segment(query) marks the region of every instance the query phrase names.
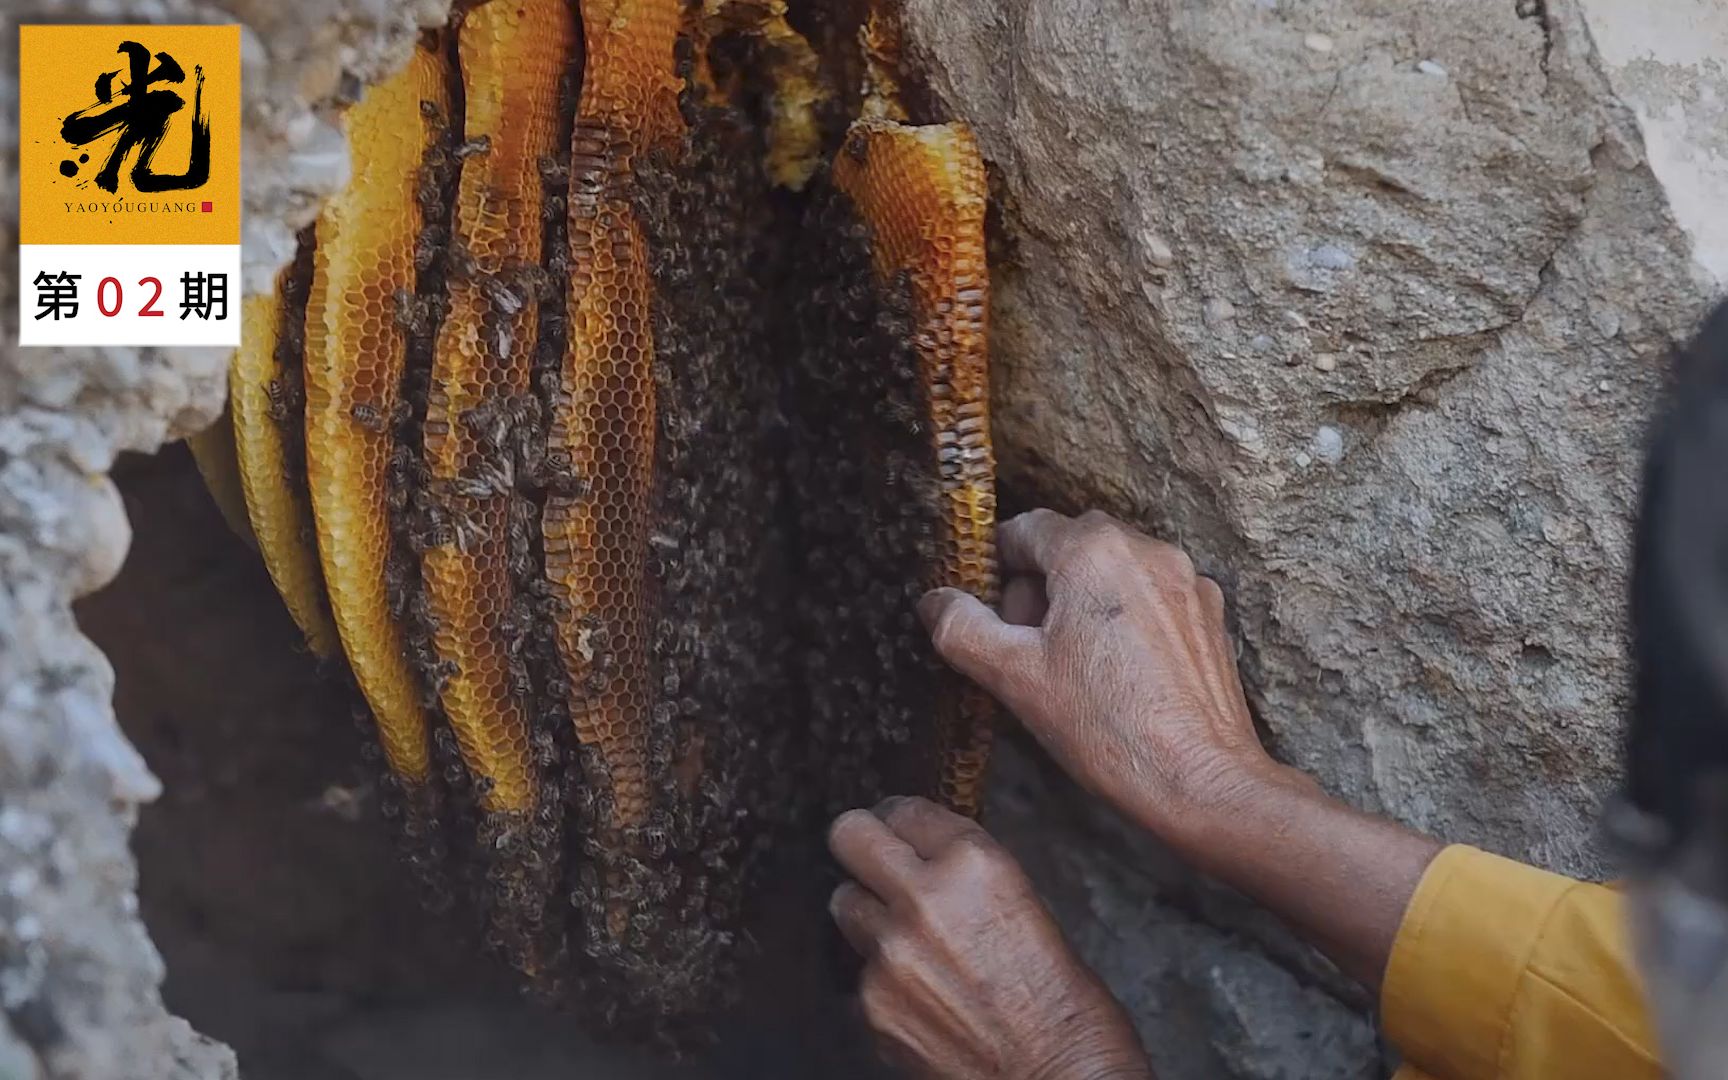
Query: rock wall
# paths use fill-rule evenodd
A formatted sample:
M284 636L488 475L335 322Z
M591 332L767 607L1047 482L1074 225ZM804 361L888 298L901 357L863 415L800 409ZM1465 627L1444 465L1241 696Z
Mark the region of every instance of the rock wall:
M1620 599L1641 429L1671 343L1688 331L1728 272L1721 206L1724 0L1682 0L1656 18L1635 0L1310 0L906 0L911 49L944 106L979 129L995 180L999 434L1007 493L1022 504L1100 505L1186 545L1229 590L1252 700L1278 751L1351 800L1436 832L1571 871L1597 871L1589 820L1613 772L1622 677ZM221 355L150 350L14 351L0 347L0 1076L143 1078L232 1076L233 1058L166 1014L156 993L162 965L136 918L129 824L159 785L113 724L111 669L71 622L69 600L113 577L130 535L107 471L119 450L149 450L208 421L221 399ZM1010 744L999 759L992 822L1028 858L1075 937L1134 1008L1166 1078L1373 1076L1382 1067L1360 995L1250 904L1183 874L1161 851L1076 796L1036 755ZM260 290L347 163L329 111L403 56L417 26L442 21L444 0L22 0L0 14L0 116L12 110L18 20L241 21L247 24L247 285ZM14 133L0 124L0 340L12 340L17 309Z
M1597 873L1592 817L1615 774L1624 682L1622 600L1642 431L1672 344L1686 336L1720 290L1728 250L1721 228L1723 50L1728 4L1697 0L1651 19L1648 5L1607 0L1450 0L1415 6L1375 0L1011 0L990 4L908 0L910 46L941 106L979 129L1002 209L996 244L995 384L1005 489L1024 503L1103 507L1183 545L1227 587L1250 697L1276 751L1349 800L1432 832L1570 872ZM1250 910L1160 865L1157 851L1089 810L1052 826L1037 770L1010 762L996 821L1027 851L1062 850L1046 879L1068 885L1076 935L1117 977L1170 1076L1334 1077L1372 1069L1372 1041L1349 990Z

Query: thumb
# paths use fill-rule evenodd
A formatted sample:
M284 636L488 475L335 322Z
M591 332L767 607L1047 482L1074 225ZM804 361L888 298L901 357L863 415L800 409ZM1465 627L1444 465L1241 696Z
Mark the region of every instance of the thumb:
M1030 675L1041 635L1039 628L1010 625L974 596L956 588L942 588L926 593L917 607L937 653L958 672L980 685L1004 704L1013 708L1014 688Z

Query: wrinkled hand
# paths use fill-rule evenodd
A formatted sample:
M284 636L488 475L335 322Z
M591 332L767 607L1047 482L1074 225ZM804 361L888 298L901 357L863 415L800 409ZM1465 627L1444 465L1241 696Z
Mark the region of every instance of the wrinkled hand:
M843 883L832 896L831 911L845 938L867 960L859 991L865 1018L890 1058L916 1076L957 1080L1149 1080L1150 1074L1135 1032L1109 992L1072 952L1015 860L977 824L921 798L897 798L838 817L830 832L831 851L854 880Z
M922 599L919 609L943 658L1002 702L1073 777L1163 839L1177 855L1281 915L1367 987L1378 988L1410 898L1442 844L1386 820L1366 815L1326 796L1308 776L1274 762L1259 744L1238 680L1219 587L1196 573L1187 556L1096 511L1075 519L1041 509L1005 522L997 535L1006 576L1001 617L968 594L942 589Z
M1193 815L1223 812L1277 767L1260 747L1239 683L1219 586L1197 574L1188 556L1173 546L1150 539L1098 511L1073 519L1048 510L1035 510L1004 523L997 534L1005 581L1002 618L970 595L948 588L926 595L919 608L939 653L955 668L996 696L1074 778L1156 833L1168 834Z

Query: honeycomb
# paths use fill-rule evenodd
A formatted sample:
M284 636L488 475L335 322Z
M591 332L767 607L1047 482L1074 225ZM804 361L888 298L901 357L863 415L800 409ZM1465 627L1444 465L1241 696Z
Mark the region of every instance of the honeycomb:
M902 48L901 29L898 21L881 3L873 3L858 36L863 62L863 80L861 110L863 117L904 122L909 119L900 78L900 65Z
M975 813L992 706L936 661L913 610L926 588L947 583L995 598L993 465L988 434L983 170L972 137L959 125L910 126L893 80L894 27L877 19L839 70L866 79L863 119L849 125L830 61L796 32L784 0L478 0L347 113L354 180L324 211L275 300L254 301L233 371L234 433L249 515L271 573L313 645L346 657L388 770L384 802L434 903L450 893L484 925L485 941L532 984L612 1031L676 1040L734 989L745 920L776 852L818 843L825 815L894 792L929 791ZM823 42L839 41L833 3Z
M833 166L834 185L852 199L870 232L875 270L884 284L903 277L909 285L915 343L925 395L923 426L929 435L927 466L933 467L942 503L939 559L925 585L957 587L995 604L999 588L995 541L996 501L988 403L987 304L988 289L984 236L987 191L982 157L971 131L961 124L911 126L881 117L855 122ZM975 814L994 721L992 700L969 684L948 679L937 724L941 760L940 793L953 807Z
M514 434L530 391L538 308L544 195L539 163L557 150L559 82L576 43L574 26L564 0L517 0L484 4L468 14L459 28L458 47L464 94L464 137L476 151L462 161L451 246L462 255L450 271L447 311L437 334L423 434L425 461L442 519L449 523L450 541L426 548L421 565L437 655L450 666L440 699L469 769L484 787L481 803L489 810L531 811L538 792L529 743L530 688L525 655L529 626L513 612L512 561L531 558L527 549L512 553L511 520L516 468L523 463Z
M187 438L186 442L202 479L225 522L244 543L256 550L257 544L248 518L236 451L231 410L225 409L208 429ZM274 300L270 296L251 299L252 304L261 306ZM246 314L243 310L242 319L244 325Z
M448 111L448 64L440 54L420 47L400 74L371 89L345 117L354 158L350 185L327 203L319 218L305 322L305 433L308 480L324 577L341 641L360 689L373 712L386 759L395 775L411 788L426 784L431 775L430 728L409 659L403 629L392 613L387 584L392 543L387 492L406 354L406 331L396 316L398 291L413 289L421 213L416 197L416 171L434 135L421 103Z
M820 112L833 96L821 73L820 60L808 41L789 25L786 0L704 0L698 28L697 59L706 60L706 42L728 31L749 34L763 44L763 64L771 89L764 164L769 179L791 190L801 190L820 166L823 154ZM712 70L701 70L698 77L706 86L713 83ZM724 101L725 94L709 93L710 100Z
M600 752L612 811L606 828L629 830L646 824L651 798L647 785L647 558L650 533L649 506L655 443L654 346L650 321L652 285L646 244L631 202L636 161L683 135L673 58L683 7L678 0L596 0L583 4L586 62L571 148L568 237L569 260L568 347L552 402L547 453L568 464L581 489L551 492L542 521L547 579L567 614L558 627L558 647L567 672L570 714L579 742Z
M313 654L325 659L336 654L339 644L318 559L305 473L303 422L304 397L300 375L303 341L301 322L310 275L310 249L303 244L304 256L281 275L278 295L249 296L242 311L242 343L230 363L230 408L234 445L246 512L264 564Z
M777 233L764 150L773 137L729 105L707 102L690 92L683 101L688 137L675 155L653 155L637 169L634 204L651 257L656 423L648 576L654 618L649 637L648 779L654 799L648 825L637 833L640 851L605 852L597 866L626 884L584 897L579 909L593 923L619 895L655 897L621 940L605 941L599 956L626 986L646 987L657 1009L698 1016L735 984L736 929L775 827L789 819L797 787L791 756L797 722L785 646L787 540L775 526L785 497L771 440L780 393L772 267ZM680 65L694 67L687 48Z

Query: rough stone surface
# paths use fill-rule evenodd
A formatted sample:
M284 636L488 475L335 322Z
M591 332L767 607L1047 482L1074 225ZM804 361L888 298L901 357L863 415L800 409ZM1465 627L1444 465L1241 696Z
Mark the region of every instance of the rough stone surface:
M1615 92L1651 71L1644 40L1620 48L1612 84L1576 3L1455 0L1415 6L1378 1L1010 0L995 5L910 0L908 40L939 104L979 130L1002 209L996 244L995 400L1005 488L1024 503L1102 507L1186 546L1226 587L1240 630L1248 692L1277 752L1349 800L1433 832L1571 872L1597 873L1592 820L1615 769L1624 680L1621 603L1642 430L1672 343L1689 333L1717 288L1708 223L1678 228L1671 167L1652 172L1638 121L1648 115L1705 128L1722 70L1703 60L1665 65L1636 113ZM1249 999L1280 1018L1314 1013L1312 993L1253 965L1227 944L1203 970L1191 960L1212 925L1236 933L1244 912L1206 910L1149 917L1173 884L1136 885L1133 864L1093 822L1071 822L1087 840L1030 817L1032 844L1073 846L1066 868L1093 896L1078 936L1112 967L1171 1076L1346 1076L1325 1054L1372 1051L1344 1022L1322 1051L1285 1038L1282 1056L1225 1050L1233 1011ZM1724 175L1702 140L1664 151L1706 175ZM1590 3L1597 26L1634 21L1643 4ZM1180 996L1205 1003L1199 1024L1167 1006ZM1720 19L1724 5L1702 0L1680 6ZM1298 950L1279 966L1306 970Z
M997 8L913 0L914 37L950 107L980 128L1005 204L998 314L999 414L1008 486L1024 495L1103 504L1185 543L1231 585L1257 704L1284 754L1350 796L1421 825L1575 870L1591 868L1584 823L1610 770L1621 695L1619 588L1640 431L1670 343L1689 329L1707 302L1629 116L1609 95L1575 11L1553 4L1548 27L1507 5L1335 3L1144 4L1132 20L1108 0L1020 0ZM1323 28L1336 47L1315 55L1302 38ZM1415 66L1432 56L1449 71L1444 86ZM1319 350L1338 358L1332 372L1302 362ZM1156 236L1175 253L1173 267L1158 267Z
M1680 0L1671 4L1649 5L1629 0L1579 0L1611 88L1636 115L1651 169L1664 188L1677 223L1692 238L1694 260L1719 283L1728 285L1728 217L1720 209L1728 200L1728 6L1717 0Z
M1040 754L1015 740L1000 745L993 762L987 823L1028 869L1074 944L1130 1009L1160 1076L1189 1080L1268 1078L1279 1080L1370 1080L1381 1072L1373 1028L1362 1012L1365 1000L1344 977L1243 897L1189 875L1150 839L1086 799Z

